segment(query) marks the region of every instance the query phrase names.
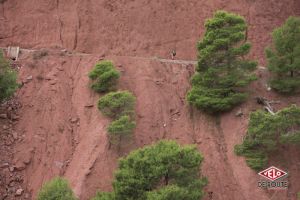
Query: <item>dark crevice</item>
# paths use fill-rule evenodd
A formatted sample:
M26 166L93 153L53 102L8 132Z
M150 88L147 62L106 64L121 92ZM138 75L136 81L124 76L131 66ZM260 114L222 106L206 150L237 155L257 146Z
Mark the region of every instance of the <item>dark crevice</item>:
M196 125L195 118L195 114L194 109L191 105L189 108L190 108L190 112L188 113L190 113L190 117L192 121L192 137L191 135L193 143L194 144L198 143L197 142L196 136L195 123Z
M78 12L79 7L77 5L76 11L77 25L76 23L75 31L74 42L73 49L74 51L77 47L78 39L78 32L80 28L81 24L80 19Z
M59 8L59 4L61 2L59 2L60 0L56 0L57 11L59 26L59 37L62 48L64 45L64 44L62 36L63 25L63 21L61 20Z

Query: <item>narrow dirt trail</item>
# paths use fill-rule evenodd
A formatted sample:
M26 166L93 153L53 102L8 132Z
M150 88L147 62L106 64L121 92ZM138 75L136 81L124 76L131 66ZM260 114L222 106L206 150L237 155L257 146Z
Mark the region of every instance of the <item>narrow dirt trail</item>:
M149 60L158 61L164 63L182 64L189 65L193 65L197 64L197 61L193 60L188 60L172 59L168 59L156 57L144 57L140 56L122 55L115 55L111 54L113 55L107 55L107 57L115 57L113 56L120 57L136 59L145 60ZM38 49L28 49L20 48L20 53L31 53L45 51L51 51L52 53L56 53L58 54L63 52L64 54L66 51L67 55L68 56L91 56L95 55L97 56L98 54L85 53L73 51L69 52L66 50L56 50L44 48ZM5 50L6 52L7 48L5 47L0 47L0 49Z

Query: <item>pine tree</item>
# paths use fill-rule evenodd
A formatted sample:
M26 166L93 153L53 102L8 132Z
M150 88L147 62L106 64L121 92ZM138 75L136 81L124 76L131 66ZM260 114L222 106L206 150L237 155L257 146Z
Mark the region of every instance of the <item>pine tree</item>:
M114 64L110 61L105 60L105 61L98 62L93 69L89 73L89 77L92 81L91 87L94 91L102 93L112 91L116 89L117 83L118 80L120 76L120 72L116 70Z
M135 101L135 97L131 92L127 91L119 91L115 92L111 92L100 98L98 102L98 109L105 115L114 119L116 119L122 116L127 115L132 116L134 112Z
M120 144L122 138L132 135L136 124L134 120L134 110L136 98L131 92L127 91L119 91L115 92L111 92L100 98L98 102L98 109L105 115L115 120L107 128L110 144Z
M279 92L284 93L291 93L299 89L300 85L300 17L289 17L284 24L280 27L275 29L272 34L273 43L271 47L266 48L266 54L268 62L268 67L271 72L273 72L273 76L270 82L271 87Z
M156 144L139 149L132 152L126 157L121 159L119 162L119 168L115 174L115 179L113 183L114 189L113 193L98 193L95 199L112 200L178 200L186 199L191 200L200 200L204 195L203 187L207 184L207 179L201 176L200 171L200 167L204 157L200 154L195 146L187 146L181 147L174 141L161 141Z
M133 134L133 131L136 126L136 122L132 121L130 117L126 115L125 115L123 116L122 116L118 119L114 121L109 125L107 130L109 134L109 139L111 144L117 144L121 142L122 137L127 137Z
M236 105L246 100L247 94L242 89L256 78L252 73L255 69L257 64L255 61L247 60L243 57L249 53L251 47L250 43L245 41L245 34L247 27L245 20L243 17L223 11L217 11L212 19L208 19L205 24L206 32L203 39L198 44L198 63L196 71L192 79L192 87L187 96L189 103L200 109L210 112L217 112L229 110Z
M268 158L270 154L278 149L278 146L285 145L294 145L300 147L300 108L296 106L290 106L279 111L274 115L264 111L258 111L251 113L248 128L247 134L242 144L235 146L235 153L241 156L245 156L248 166L255 170L260 170L264 168L268 162Z

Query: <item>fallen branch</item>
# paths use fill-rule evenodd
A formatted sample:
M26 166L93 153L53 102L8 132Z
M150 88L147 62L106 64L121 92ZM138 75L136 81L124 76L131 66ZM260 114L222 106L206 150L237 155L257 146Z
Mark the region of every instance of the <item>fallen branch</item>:
M273 103L275 103L275 101L268 101L266 98L262 97L256 97L256 100L258 104L264 105L264 109L270 113L270 114L275 115L275 113L273 109L270 104Z

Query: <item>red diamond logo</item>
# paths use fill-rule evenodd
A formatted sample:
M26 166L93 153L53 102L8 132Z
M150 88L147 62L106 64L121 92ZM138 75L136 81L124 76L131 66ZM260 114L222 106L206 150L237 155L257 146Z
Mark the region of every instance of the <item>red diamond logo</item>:
M287 172L284 171L273 166L271 167L270 167L258 173L259 175L272 181L274 181L287 175Z

